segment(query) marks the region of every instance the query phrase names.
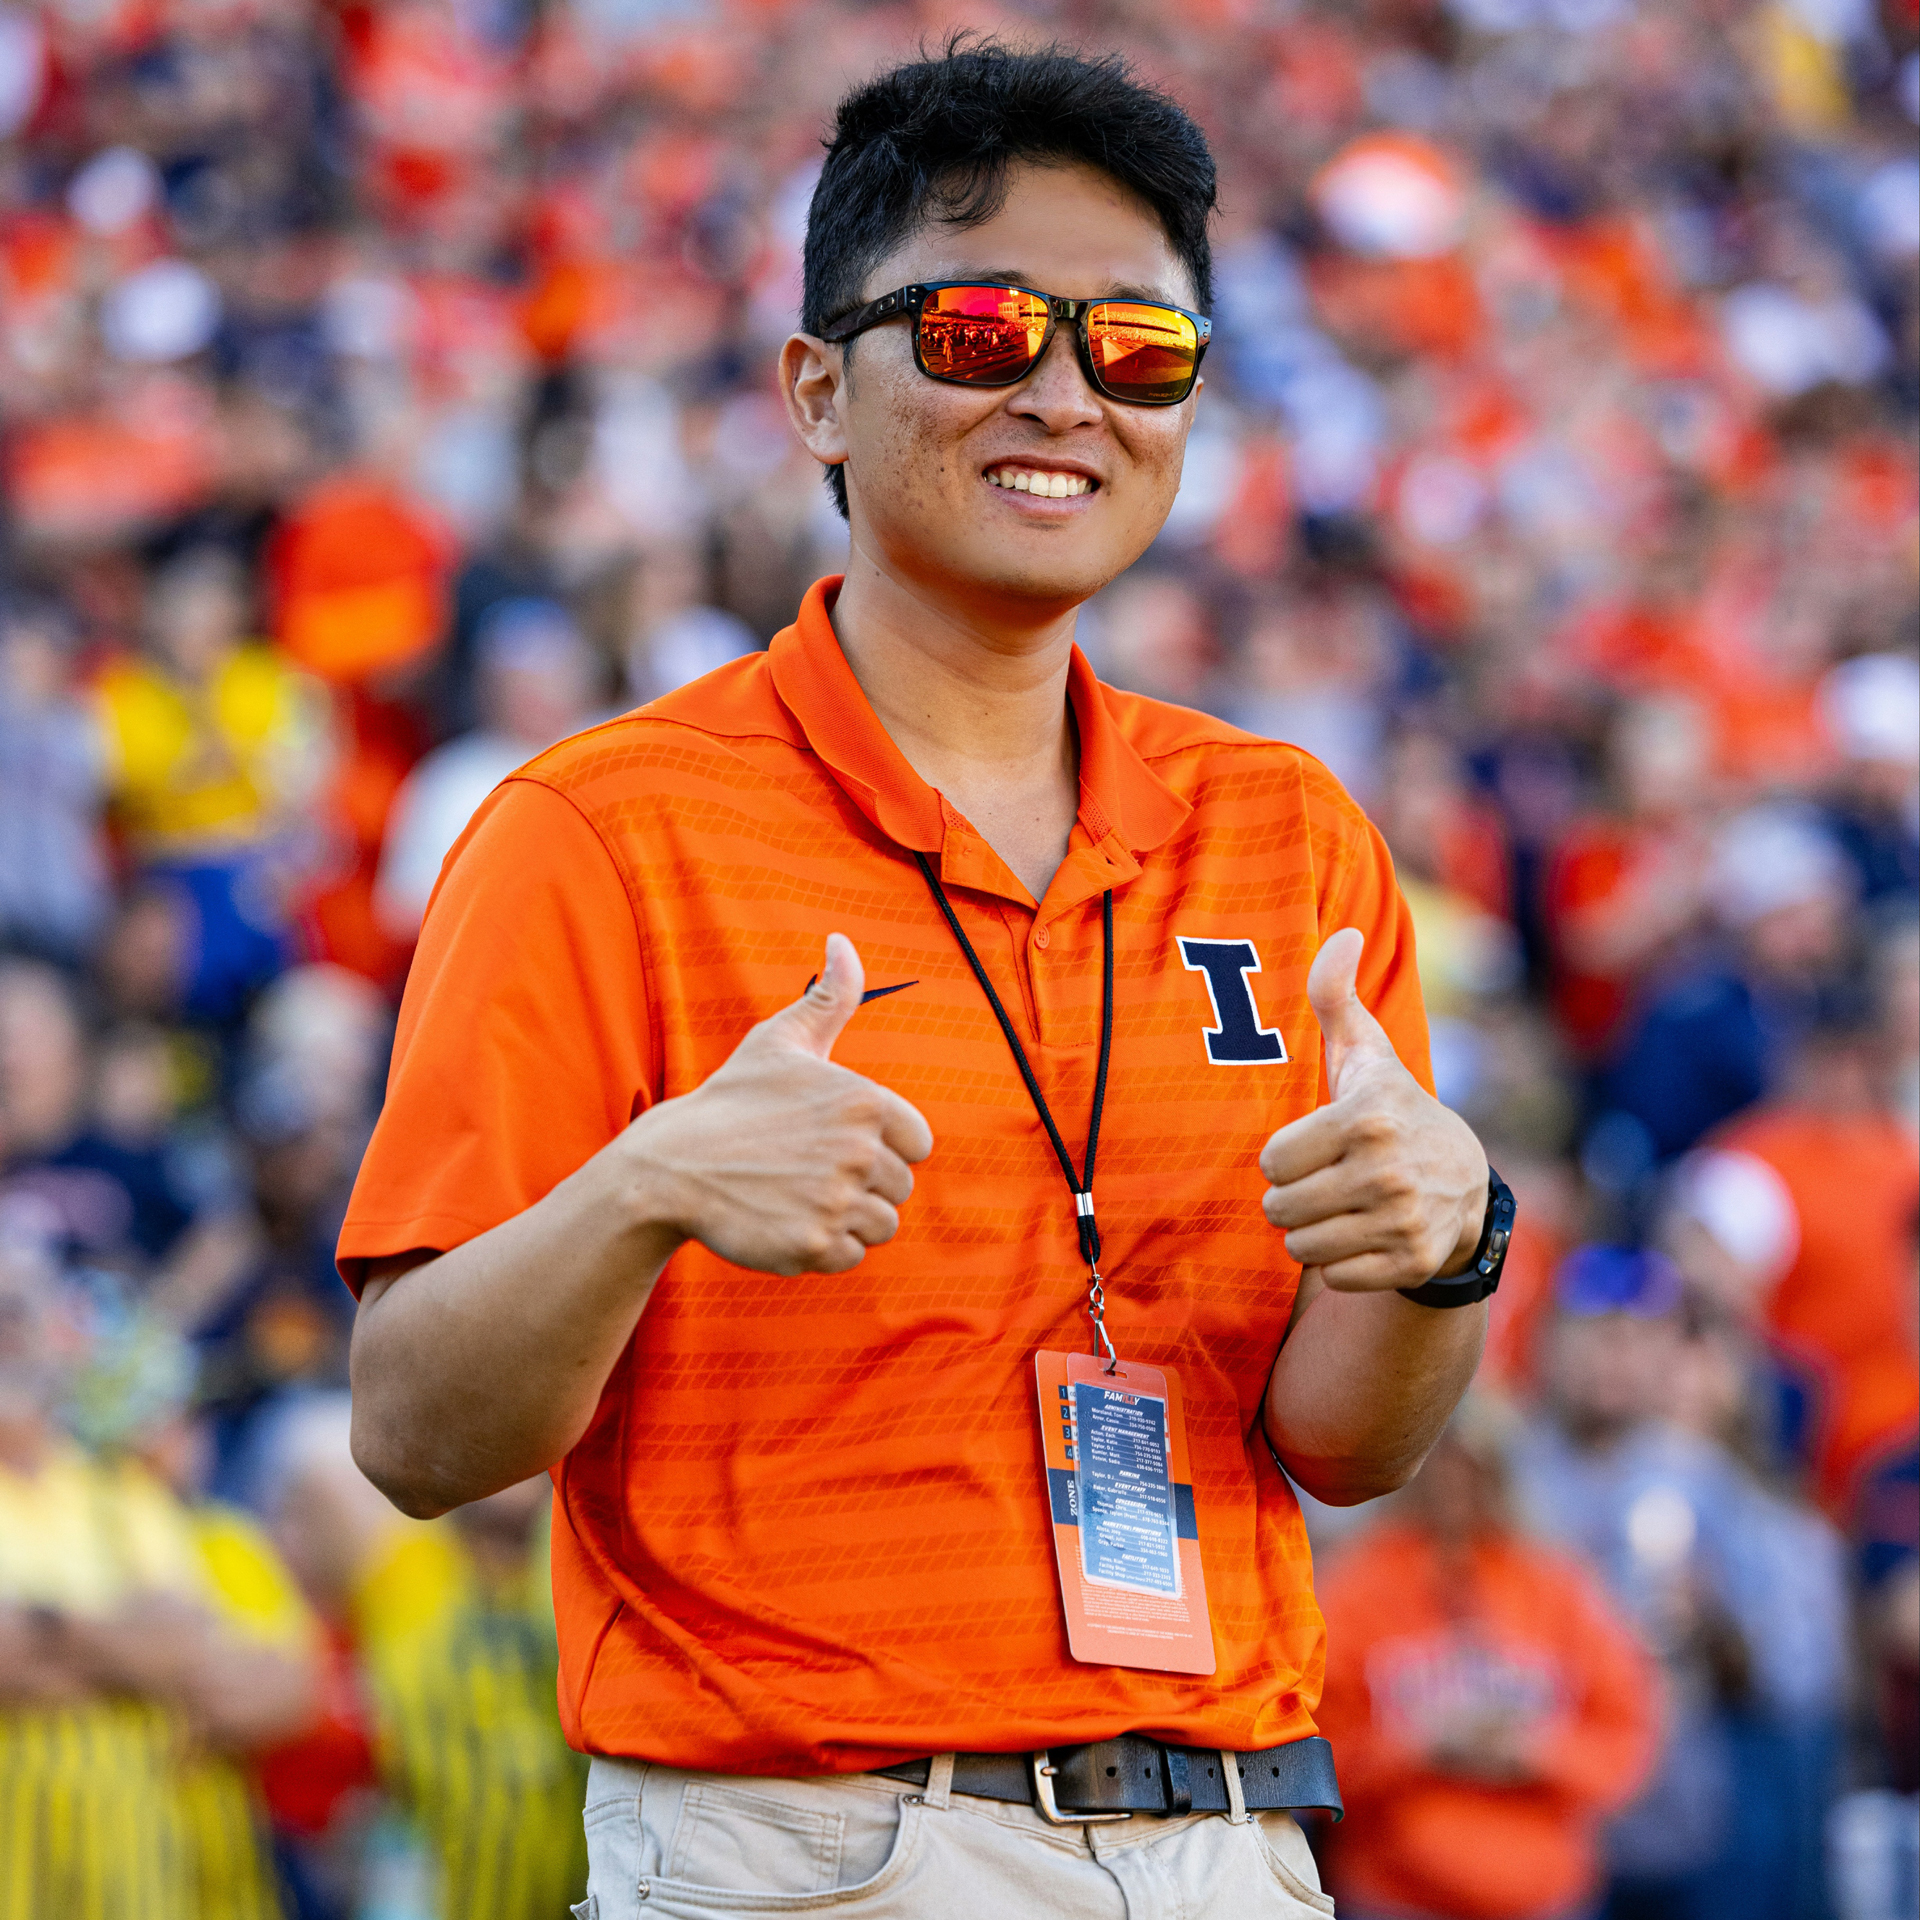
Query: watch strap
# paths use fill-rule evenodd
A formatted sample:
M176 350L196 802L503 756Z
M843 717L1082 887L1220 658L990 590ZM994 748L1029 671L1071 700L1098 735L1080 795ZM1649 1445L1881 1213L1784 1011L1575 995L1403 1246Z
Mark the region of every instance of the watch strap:
M1452 1278L1431 1280L1416 1288L1399 1289L1403 1298L1428 1307L1453 1308L1475 1304L1491 1296L1498 1287L1517 1211L1516 1196L1489 1164L1488 1201L1482 1232L1471 1264L1465 1272Z

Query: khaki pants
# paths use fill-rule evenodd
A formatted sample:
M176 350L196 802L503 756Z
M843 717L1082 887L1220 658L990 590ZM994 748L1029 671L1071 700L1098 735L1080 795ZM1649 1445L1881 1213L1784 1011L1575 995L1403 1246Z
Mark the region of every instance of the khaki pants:
M809 1914L856 1920L1298 1920L1332 1914L1302 1832L1287 1813L1201 1814L1178 1818L1139 1814L1118 1823L1051 1826L1033 1808L948 1792L950 1765L939 1759L924 1791L869 1774L790 1779L691 1773L634 1762L594 1759L585 1801L590 1897L574 1910L580 1920L717 1920L721 1916Z

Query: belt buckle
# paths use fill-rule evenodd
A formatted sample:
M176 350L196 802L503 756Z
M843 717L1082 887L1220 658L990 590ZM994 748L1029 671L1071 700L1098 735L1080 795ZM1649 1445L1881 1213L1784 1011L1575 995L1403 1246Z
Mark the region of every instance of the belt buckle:
M1058 1805L1053 1784L1056 1769L1051 1762L1049 1750L1039 1750L1029 1756L1034 1805L1046 1821L1057 1826L1116 1823L1131 1820L1132 1812L1063 1812Z

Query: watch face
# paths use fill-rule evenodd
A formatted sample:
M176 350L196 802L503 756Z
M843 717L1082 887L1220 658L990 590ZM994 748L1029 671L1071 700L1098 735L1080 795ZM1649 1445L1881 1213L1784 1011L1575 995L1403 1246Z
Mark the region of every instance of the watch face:
M1498 1176L1490 1172L1490 1197L1486 1247L1475 1264L1478 1273L1489 1278L1497 1274L1504 1261L1517 1211L1517 1203L1511 1190Z

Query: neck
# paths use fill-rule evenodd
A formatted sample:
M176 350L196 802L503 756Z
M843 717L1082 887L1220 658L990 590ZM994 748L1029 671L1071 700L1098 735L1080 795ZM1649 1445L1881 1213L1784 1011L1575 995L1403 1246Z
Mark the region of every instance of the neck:
M1063 857L1078 807L1077 747L1066 690L1074 626L1074 611L1048 607L1028 619L954 605L886 572L866 558L856 544L832 618L845 657L878 718L914 771L960 810L1039 900Z

